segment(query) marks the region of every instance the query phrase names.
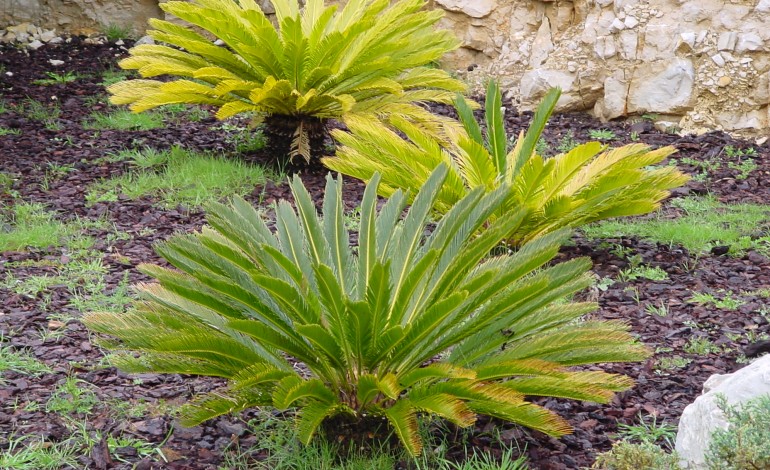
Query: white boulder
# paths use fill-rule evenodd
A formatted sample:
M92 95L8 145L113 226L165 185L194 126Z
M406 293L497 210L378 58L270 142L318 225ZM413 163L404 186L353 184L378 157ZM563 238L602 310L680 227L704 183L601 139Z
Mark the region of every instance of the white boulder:
M727 429L727 422L723 413L718 407L716 401L717 394L725 396L728 404L733 405L739 404L761 395L770 394L770 355L766 355L747 366L731 374L721 374L714 375L707 380L703 388L703 394L691 404L685 408L680 419L676 443L676 450L682 458L682 466L687 469L694 470L706 469L705 454L711 440L711 435L716 428Z

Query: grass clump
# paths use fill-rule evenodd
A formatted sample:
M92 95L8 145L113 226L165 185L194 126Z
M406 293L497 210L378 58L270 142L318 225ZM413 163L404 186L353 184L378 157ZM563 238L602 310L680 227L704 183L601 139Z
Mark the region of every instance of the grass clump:
M28 353L24 351L18 351L13 349L9 346L4 346L0 343L0 374L9 371L32 376L50 373L51 369L46 365L33 357Z
M113 42L119 40L131 38L132 32L130 26L122 25L112 23L104 26L103 33L108 41L112 41Z
M11 436L0 455L0 468L7 470L54 470L69 466L78 467L77 454L77 449L69 446L65 443L57 443L45 442L34 436L25 436L15 437Z
M762 395L740 405L730 406L724 396L719 396L717 403L720 409L724 412L728 422L728 429L715 429L706 456L706 462L710 470L742 470L765 469L770 468L770 395Z
M142 131L155 129L164 127L163 114L149 112L140 114L134 113L126 109L119 109L109 113L93 112L83 124L84 129L97 130L108 130L108 129L125 131L138 130Z
M15 205L0 212L0 251L21 250L27 247L43 248L47 246L60 244L61 240L69 231L63 223L55 219L54 215L45 209L44 205L37 203L28 203L24 202Z
M62 415L89 414L99 403L99 399L93 391L83 385L86 383L73 377L68 377L65 381L56 388L48 401L45 411L58 413Z
M258 166L235 160L228 160L214 155L198 153L174 146L172 149L160 152L153 150L134 151L125 155L139 168L119 177L99 182L91 187L87 196L88 202L115 201L120 193L132 199L148 196L156 197L162 207L173 207L179 205L190 207L199 206L209 201L219 200L234 195L245 195L252 191L254 187L265 182L268 176L265 170Z
M1 126L0 126L0 137L4 136L13 135L20 135L22 130L9 128Z
M675 219L667 219L661 215L651 219L610 220L582 227L585 236L592 239L605 238L617 238L623 236L634 236L656 242L682 246L691 252L698 254L706 252L715 246L728 245L730 255L739 256L749 249L770 256L770 206L749 204L722 204L712 197L688 197L674 200L671 205L680 210L681 215Z
M53 72L44 72L47 78L34 80L32 83L36 85L49 86L49 85L64 84L70 83L75 81L80 77L72 71L70 71L61 74Z
M301 444L296 426L292 422L267 411L260 411L258 416L247 423L248 430L256 436L256 444L250 448L232 447L225 451L222 468L247 468L257 470L391 470L398 467L399 462L410 461L410 468L417 470L527 470L525 457L518 457L518 448L504 446L497 460L489 453L466 449L465 457L460 461L449 460L446 456L449 445L444 440L430 434L430 420L420 420L421 432L426 440L431 440L431 448L435 450L415 458L406 455L402 448L392 446L385 441L365 438L355 445L318 435L309 445Z
M746 303L745 301L739 298L733 297L734 293L730 291L725 292L720 290L722 297L720 298L711 293L697 292L693 292L692 297L688 300L694 303L707 306L712 305L716 308L726 310L736 310Z

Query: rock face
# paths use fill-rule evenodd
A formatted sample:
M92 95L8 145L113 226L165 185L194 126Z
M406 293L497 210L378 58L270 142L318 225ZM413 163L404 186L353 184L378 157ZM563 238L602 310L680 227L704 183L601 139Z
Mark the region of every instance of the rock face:
M55 29L59 32L73 34L92 34L103 30L110 25L117 25L131 30L139 36L146 30L148 18L161 17L163 13L158 6L158 0L0 0L0 33L6 26L24 23L32 23L45 29Z
M479 87L489 75L499 77L508 93L523 109L533 109L548 86L561 86L564 92L556 110L567 111L590 110L603 120L648 113L657 114L685 129L717 128L750 132L768 129L770 114L768 85L770 77L770 0L542 0L498 0L492 11L481 16L467 10L483 3L476 0L434 0L434 6L448 11L444 24L464 40L464 47L449 57L445 64ZM485 41L469 41L470 37L487 37Z
M680 419L676 444L676 450L683 459L682 464L683 468L694 470L706 469L705 460L705 454L710 442L711 433L718 428L727 428L727 423L724 415L716 403L716 396L720 394L724 395L730 405L739 404L761 395L770 394L770 355L765 355L748 366L732 374L714 375L705 382L703 389L703 394L685 409Z
M766 129L769 123L770 29L770 0L430 0L430 6L447 11L442 26L452 29L463 42L463 47L448 57L444 66L455 70L479 90L489 76L498 77L510 96L524 109L534 108L547 85L561 85L564 91L557 110L589 110L605 120L643 113L656 113L686 129L707 128L753 131ZM3 26L35 21L38 25L64 33L96 31L109 24L131 25L140 37L147 18L164 15L157 4L167 0L0 0L5 7L0 10L0 38L4 33ZM273 10L269 0L258 0L267 13Z

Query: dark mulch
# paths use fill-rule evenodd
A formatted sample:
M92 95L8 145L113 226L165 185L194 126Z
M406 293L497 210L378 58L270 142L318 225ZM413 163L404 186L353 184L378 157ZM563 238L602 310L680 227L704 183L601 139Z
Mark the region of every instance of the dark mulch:
M104 217L131 239L108 241L106 230L91 230L108 268L106 292L112 292L127 272L131 282L145 280L135 267L141 262L159 262L150 245L174 233L198 229L204 219L199 211L182 208L161 211L148 199L86 205L84 197L90 183L126 171L126 163L92 163L110 153L139 143L164 149L176 143L195 149L234 153L219 131L212 131L215 120L169 125L163 129L144 132L96 131L83 129L81 122L93 111L105 111L108 105L87 100L104 92L99 75L127 51L116 45L86 46L77 37L70 43L30 52L0 44L0 95L6 108L30 98L61 106L60 130L51 130L11 110L0 115L0 126L20 130L22 134L0 137L0 170L16 178L13 188L24 200L45 203L63 219ZM619 423L633 423L639 412L675 424L684 407L699 394L703 383L711 374L731 372L742 366L735 361L746 340L732 341L727 335L770 331L767 320L758 313L766 299L754 298L734 312L689 303L691 291L746 291L770 287L770 260L752 252L740 258L708 255L696 259L681 248L658 245L630 238L611 240L640 255L645 263L666 270L670 279L658 283L643 279L614 285L598 294L601 317L628 321L639 338L654 349L693 360L686 367L669 373L657 373L652 360L641 364L609 365L603 369L635 377L637 386L605 405L551 399L542 401L574 424L575 434L556 439L481 418L469 441L480 449L493 446L493 429L501 431L501 438L523 444L534 469L576 468L590 465L596 453L607 450ZM167 375L144 375L137 380L113 369L96 366L103 353L91 343L82 324L69 322L61 339L40 339L40 331L48 328L50 312L74 313L66 286L52 286L49 299L24 297L0 288L0 333L12 347L27 348L39 359L54 369L54 373L37 378L6 372L0 392L0 435L36 435L55 441L67 438L68 431L58 414L37 410L26 411L13 403L46 402L55 386L69 374L90 383L102 401L151 402L163 399L173 403L183 402L195 391L208 390L218 384L214 380ZM117 420L105 406L100 414L89 416L88 432L132 435L153 442L161 442L173 431L163 447L168 463L149 458L142 460L125 448L124 464L98 444L92 454L81 458L82 468L135 468L212 469L222 462L223 449L236 442L246 446L253 441L243 424L233 417L220 418L190 430L178 427L164 415ZM554 148L569 130L578 141L586 141L589 129L610 128L618 137L616 144L630 142L632 129L642 142L655 146L674 145L682 156L705 160L722 152L727 144L741 149L751 145L720 132L684 137L654 131L650 123L600 123L584 115L562 115L552 118L545 135ZM765 143L753 158L760 167L743 181L736 179L737 171L722 166L706 183L691 182L674 196L711 193L724 202L770 202L770 149ZM590 256L600 276L614 276L629 263L598 243L577 237L561 257ZM66 260L67 254L58 248L0 253L0 275L11 272L19 279L52 271L40 266L7 268L6 263L30 260ZM729 353L690 355L682 350L689 339L698 335L730 348ZM31 85L32 80L45 78L45 71L72 71L87 76L69 84L49 86ZM299 170L304 181L316 199L322 196L325 171L318 165ZM268 184L255 190L250 199L265 204L288 195L287 185ZM637 287L641 304L669 305L670 315L663 317L648 314L625 288ZM359 181L346 182L345 199L351 209L358 203L363 187ZM508 130L517 132L527 125L531 115L510 113ZM75 171L56 177L46 176L51 165L74 165ZM51 66L49 59L65 60L64 66ZM8 204L12 198L4 192L1 203Z

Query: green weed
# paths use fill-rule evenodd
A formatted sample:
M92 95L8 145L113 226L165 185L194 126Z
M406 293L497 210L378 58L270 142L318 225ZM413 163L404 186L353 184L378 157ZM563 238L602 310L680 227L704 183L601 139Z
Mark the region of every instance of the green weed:
M669 278L668 274L661 267L653 267L641 265L642 266L633 266L623 270L618 273L618 279L622 282L627 282L643 278L655 281L663 281Z
M619 433L624 439L641 443L658 444L666 444L669 448L673 447L676 436L676 426L664 423L658 423L656 416L651 415L649 420L645 419L640 413L638 416L639 423L635 425L618 424Z
M649 304L645 306L645 310L647 313L661 317L666 317L669 313L669 308L667 304L662 300L658 305L653 304Z
M145 131L164 127L163 116L162 114L155 112L134 113L126 109L118 109L109 113L93 112L83 123L83 128L91 130L105 130L109 129L125 131L138 130Z
M89 414L99 404L99 400L96 394L87 387L87 383L73 377L68 377L65 382L56 387L46 405L46 411L70 416L78 414Z
M129 39L132 35L132 31L130 26L121 25L113 23L111 23L103 27L103 33L108 41L112 41L112 42L123 39Z
M2 345L2 338L0 338L0 374L10 370L20 374L31 375L33 376L51 373L51 369L46 365L36 359L27 352L20 350L15 350L8 346Z
M567 153L579 145L579 142L575 139L574 134L570 129L562 136L556 149L560 153Z
M681 215L673 220L660 216L649 219L637 219L611 220L589 225L582 228L584 234L590 239L607 238L617 238L621 236L636 236L650 241L682 246L696 255L709 251L713 246L724 245L730 246L730 254L737 257L750 249L770 256L770 234L762 234L763 230L770 230L770 206L747 204L723 204L710 197L689 197L676 199L670 204L679 210Z
M164 165L146 170L133 171L128 174L93 185L89 190L88 198L92 201L101 200L101 195L113 195L121 193L133 199L145 196L152 196L158 198L160 204L165 207L173 207L181 204L188 207L199 206L208 201L219 200L236 194L244 195L253 190L256 185L264 183L269 175L260 167L235 160L230 160L207 154L197 153L176 147L165 152L167 161Z
M659 358L656 362L655 368L657 372L662 373L668 372L686 367L693 360L679 356L667 356L665 357Z
M13 135L21 135L21 130L17 129L13 129L1 126L0 127L0 137L4 136Z
M36 203L18 203L9 209L5 208L0 214L0 223L7 225L8 229L0 231L0 251L15 250L21 250L27 247L35 247L40 248L61 243L63 236L68 233L65 225L55 219L52 213L48 212L42 204Z
M44 72L48 78L34 80L32 83L36 85L49 86L49 85L64 84L70 83L75 81L80 77L72 71L69 71L61 74L53 72Z
M594 140L605 141L613 140L616 138L616 134L612 131L607 129L593 129L588 132L590 138Z
M703 305L712 305L718 309L729 310L736 310L746 302L739 298L734 297L734 293L729 291L725 292L720 290L719 292L723 293L721 298L716 297L714 294L699 292L694 292L690 299L691 302Z
M65 443L54 443L42 441L35 436L27 436L15 437L11 436L3 452L0 452L0 468L7 470L54 470L69 466L76 469L79 465L76 459L78 450Z
M711 342L708 338L702 337L696 337L690 339L683 349L689 354L700 355L706 355L712 353L718 353L722 351L722 348Z

